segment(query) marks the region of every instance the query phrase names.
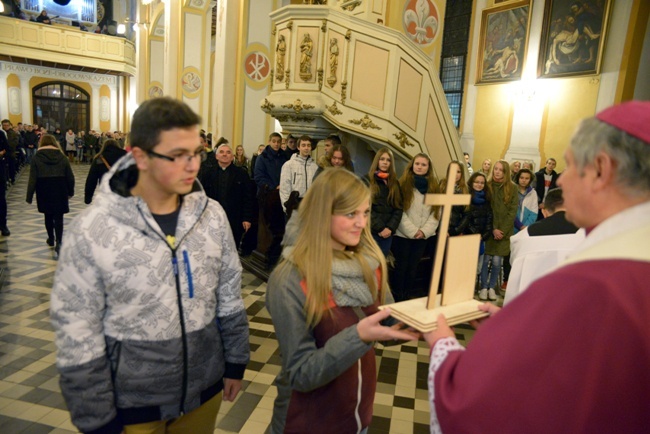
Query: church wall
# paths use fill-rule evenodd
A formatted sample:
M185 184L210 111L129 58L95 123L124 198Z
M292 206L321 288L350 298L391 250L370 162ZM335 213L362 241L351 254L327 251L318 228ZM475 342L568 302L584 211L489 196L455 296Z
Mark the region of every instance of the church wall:
M124 111L119 108L118 82L119 77L114 76L64 70L7 62L1 62L0 67L0 117L9 119L15 124L19 122L26 123L33 123L32 91L34 87L47 82L64 82L77 86L87 92L90 97L90 110L88 114L90 119L90 128L104 131L115 130L124 123L120 121L119 116L125 117Z
M394 29L402 33L408 37L427 54L430 58L434 60L435 65L439 68L442 49L442 45L444 21L446 6L446 0L426 0L425 10L428 10L429 15L425 16L417 13L416 6L417 0L387 0L386 22L386 26ZM435 23L435 30L431 27L427 25L426 29L427 31L426 37L419 39L415 36L415 27L420 26L424 23ZM433 38L429 42L427 38ZM428 17L432 17L427 22Z
M537 65L544 7L544 1L533 2L528 52L522 75L522 80L503 84L475 85L476 80L474 67L468 82L465 112L472 111L471 116L465 116L472 124L464 123L460 129L474 139L471 155L473 166L478 167L485 158L514 160L533 159L536 169L549 157L557 158L557 171L565 169L562 156L580 120L592 116L598 111L617 102L615 95L621 65L624 60L622 53L630 19L631 4L636 0L618 0L612 3L609 27L606 38L601 71L599 75L565 78L537 79ZM472 21L475 27L479 23L483 7L477 7ZM474 27L472 44L478 44L479 29ZM469 67L477 62L478 50L474 49ZM491 1L477 0L477 4L491 7ZM476 97L471 97L473 91Z

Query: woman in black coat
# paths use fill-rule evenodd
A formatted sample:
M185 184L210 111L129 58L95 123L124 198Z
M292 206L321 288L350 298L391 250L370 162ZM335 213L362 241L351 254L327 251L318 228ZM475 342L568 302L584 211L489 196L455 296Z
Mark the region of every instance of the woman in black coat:
M91 162L91 166L85 184L85 196L84 200L86 204L90 204L92 200L96 187L102 178L119 159L126 154L126 151L122 149L117 141L113 139L109 139L104 142L103 147Z
M74 186L75 180L68 160L58 145L55 137L51 135L45 135L40 140L39 147L31 163L30 177L27 190L26 201L31 204L35 192L37 197L38 211L45 215L45 225L48 236L46 241L49 246L56 245L55 250L58 255L63 234L63 214L70 212L68 199L74 195Z

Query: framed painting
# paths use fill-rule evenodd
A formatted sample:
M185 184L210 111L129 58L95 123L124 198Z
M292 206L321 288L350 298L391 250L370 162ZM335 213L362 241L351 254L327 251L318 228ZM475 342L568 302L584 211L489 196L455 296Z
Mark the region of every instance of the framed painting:
M550 78L599 74L605 42L605 37L612 0L546 0L538 65L538 78Z
M524 65L529 34L530 16L531 9L529 0L513 2L483 10L482 15L477 74L477 84L486 84L513 81L521 79L522 71Z

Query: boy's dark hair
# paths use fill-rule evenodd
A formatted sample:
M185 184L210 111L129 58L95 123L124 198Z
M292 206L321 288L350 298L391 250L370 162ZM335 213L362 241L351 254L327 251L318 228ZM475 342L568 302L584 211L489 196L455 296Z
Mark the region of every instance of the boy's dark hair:
M176 128L187 129L197 126L201 123L201 119L187 104L169 97L162 97L145 101L135 112L131 123L130 142L131 147L137 147L145 151L151 151L159 142L161 132L168 131Z
M556 209L560 207L564 204L564 200L562 194L562 188L555 188L548 191L544 199L544 207L547 211L551 213L555 213Z
M277 133L278 132L274 132L269 135L269 141L274 137L276 137L280 139L281 140L283 139L281 134Z
M333 145L338 145L342 144L342 142L339 136L335 134L329 134L325 139L325 141L331 141Z

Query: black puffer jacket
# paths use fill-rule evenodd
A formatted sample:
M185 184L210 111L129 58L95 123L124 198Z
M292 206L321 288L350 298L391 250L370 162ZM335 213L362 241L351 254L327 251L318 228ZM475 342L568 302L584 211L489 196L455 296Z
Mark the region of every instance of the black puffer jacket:
M455 205L457 206L452 206L448 230L448 235L455 236L463 233L460 226L467 213L466 206L464 205ZM454 194L462 194L462 192L458 186L454 186Z
M388 198L390 190L388 186L383 181L376 181L379 188L378 193L372 198L371 215L371 230L373 234L377 234L386 228L390 229L393 235L395 233L401 220L403 210L399 208L395 208L389 203ZM365 181L369 184L368 178L366 176Z
M30 176L27 190L26 201L31 204L35 193L36 196L39 213L59 215L69 212L69 204L68 199L74 195L74 189L75 179L68 160L66 156L58 149L53 146L49 146L38 149L31 163Z
M493 217L491 205L487 200L484 203L480 204L471 203L469 211L465 212L458 228L459 233L466 234L480 234L483 241L485 241L492 236L493 225L492 223Z

